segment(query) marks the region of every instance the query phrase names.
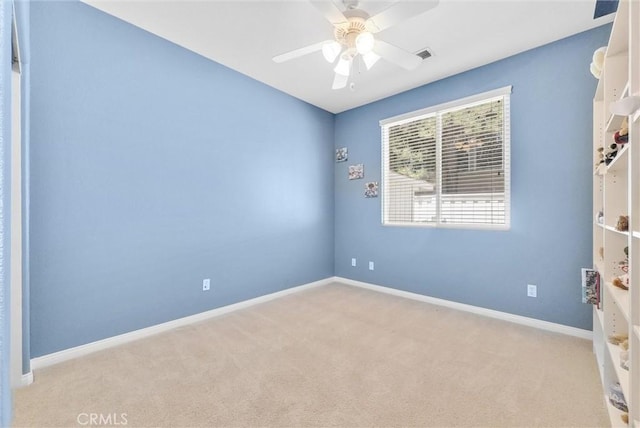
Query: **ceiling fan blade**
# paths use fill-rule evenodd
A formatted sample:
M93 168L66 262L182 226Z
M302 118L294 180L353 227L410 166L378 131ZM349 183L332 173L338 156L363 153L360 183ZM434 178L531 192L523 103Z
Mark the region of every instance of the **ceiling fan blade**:
M386 60L408 70L412 70L418 67L422 61L422 58L414 54L397 47L381 40L376 40L374 48L374 52L381 57Z
M334 25L348 24L348 20L332 0L310 0L311 4L324 15L327 20Z
M367 21L367 28L370 32L375 33L386 29L403 21L423 13L437 6L440 0L425 0L423 1L399 1L393 5L374 16L370 17Z
M332 87L333 90L340 89L346 87L348 80L348 76L340 75L342 74L335 73L335 75Z
M291 51L278 55L273 57L273 62L280 63L296 58L318 51L322 50L323 45L328 42L332 42L332 40L327 40Z

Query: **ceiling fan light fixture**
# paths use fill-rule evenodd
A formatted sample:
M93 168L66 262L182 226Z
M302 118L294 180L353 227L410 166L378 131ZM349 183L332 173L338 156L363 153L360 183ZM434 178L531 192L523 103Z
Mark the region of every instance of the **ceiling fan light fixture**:
M333 63L337 57L340 53L342 49L341 45L337 41L328 42L322 45L322 52L324 57L329 63Z
M373 34L367 31L364 31L357 35L355 42L356 48L359 54L364 55L370 53L373 49L375 41Z
M365 64L367 70L370 70L380 58L381 57L372 51L371 51L361 56Z
M332 87L333 90L341 89L347 86L348 80L348 76L344 76L336 73L334 77L334 79Z
M349 76L350 72L351 60L347 58L346 60L344 56L342 57L341 57L338 63L334 69L335 73L344 76Z

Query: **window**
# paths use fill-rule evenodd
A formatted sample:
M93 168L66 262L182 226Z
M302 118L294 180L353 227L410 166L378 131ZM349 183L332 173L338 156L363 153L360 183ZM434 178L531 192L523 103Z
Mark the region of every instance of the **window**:
M510 132L509 99L511 86L381 121L383 158L383 225L419 225L445 227L503 229L508 229L510 224Z

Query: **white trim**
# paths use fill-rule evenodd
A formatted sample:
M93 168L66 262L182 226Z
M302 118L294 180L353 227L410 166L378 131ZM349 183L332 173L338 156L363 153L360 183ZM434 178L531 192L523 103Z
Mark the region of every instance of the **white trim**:
M426 116L437 111L446 110L465 104L470 104L482 100L486 101L490 98L510 94L512 93L512 86L511 85L478 94L473 95L460 99L443 103L433 106L384 119L379 121L380 127L392 123L399 122L410 119L414 120L418 119L422 116Z
M432 304L472 313L532 327L585 339L592 340L593 336L591 331L512 314L446 300L363 282L340 277L334 276L245 301L138 330L35 358L31 360L31 369L36 370L90 354L102 350L107 349L199 322L222 315L312 288L326 285L335 282ZM33 382L33 371L22 376L22 383L25 387Z
M20 377L19 384L15 386L19 388L28 386L32 384L34 380L33 371L30 371L30 372L26 374L22 374L21 379Z
M399 290L382 286L335 276L334 281L350 285L392 295L459 310L527 326L589 340L593 340L593 333L592 331L522 316L475 306L465 304L432 297L415 293Z
M251 299L171 321L100 340L94 342L38 357L31 360L31 369L36 370L103 350L172 330L176 328L192 324L225 314L266 302L308 289L328 284L336 280L333 276L325 279L291 288L270 294Z

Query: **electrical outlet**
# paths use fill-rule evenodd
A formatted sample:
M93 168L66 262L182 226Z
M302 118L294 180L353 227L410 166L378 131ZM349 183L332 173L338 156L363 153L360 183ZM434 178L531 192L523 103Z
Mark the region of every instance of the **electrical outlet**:
M369 261L369 270L373 271L374 269L374 263L373 261Z
M356 267L357 265L357 263L356 258L352 258L351 261L351 265L352 267Z
M537 287L536 285L528 284L527 287L527 296L530 297L537 297Z
M202 283L202 290L205 291L209 291L210 289L210 279L204 279Z

